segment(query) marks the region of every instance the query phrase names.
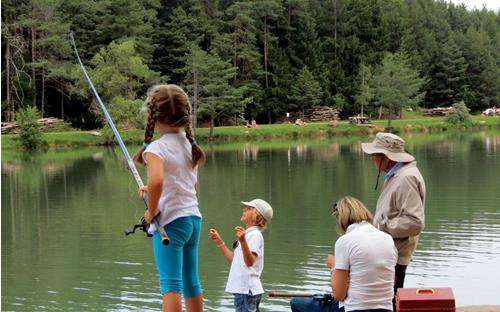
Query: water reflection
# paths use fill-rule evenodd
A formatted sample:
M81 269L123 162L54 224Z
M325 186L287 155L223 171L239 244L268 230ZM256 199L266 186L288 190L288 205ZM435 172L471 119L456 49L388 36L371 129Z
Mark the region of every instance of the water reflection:
M135 185L119 153L112 149L85 149L76 151L37 155L28 159L16 156L2 155L2 308L7 311L157 311L161 303L151 249L151 241L140 234L125 237L122 232L142 215L144 207L135 195ZM370 160L360 149L360 141L343 143L333 141L291 143L275 148L252 144L226 149L207 149L207 162L200 170L200 199L204 231L215 226L227 241L234 238L233 230L241 215L239 200L260 197L269 199L275 209L275 218L264 234L266 245L266 260L262 281L266 290L320 293L329 290L329 271L324 263L337 237L330 212L331 202L341 196L350 194L360 198L373 210L379 192L372 189L377 174ZM500 134L479 134L432 138L416 136L407 140L409 148L416 157L428 187L427 223L412 264L408 268L407 286L453 287L458 305L481 304L500 304L495 276L500 264L500 155ZM206 311L233 311L233 297L223 291L229 268L206 235L202 235L200 246L200 273L205 296ZM288 299L263 297L262 307L263 311L289 311Z

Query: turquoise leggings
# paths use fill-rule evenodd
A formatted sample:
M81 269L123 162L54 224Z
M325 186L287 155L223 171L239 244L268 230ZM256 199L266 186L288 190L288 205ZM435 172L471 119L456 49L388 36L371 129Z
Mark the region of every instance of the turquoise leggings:
M155 231L153 242L154 257L158 271L160 275L160 288L162 295L169 292L182 293L186 299L192 297L199 295L202 291L198 273L198 249L201 227L201 218L193 216L189 216L176 219L165 226L166 232L170 239L169 245L165 246L161 243L160 235Z

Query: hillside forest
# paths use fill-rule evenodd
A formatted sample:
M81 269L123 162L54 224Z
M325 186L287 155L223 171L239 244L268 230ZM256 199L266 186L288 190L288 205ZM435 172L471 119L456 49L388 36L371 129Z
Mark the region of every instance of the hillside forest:
M444 107L463 101L473 113L500 104L500 13L485 9L467 10L465 6L438 0L259 0L250 1L218 0L6 0L2 2L2 44L2 121L11 121L15 113L28 107L36 107L42 117L58 117L81 129L100 128L104 123L88 84L76 62L68 34L73 31L80 55L100 95L116 122L123 127L141 127L144 102L148 88L159 83L180 84L188 93L198 121L215 125L225 125L239 119L255 119L260 123L282 122L286 113L299 114L314 106L334 106L343 117L361 113L372 116L393 115L404 109Z

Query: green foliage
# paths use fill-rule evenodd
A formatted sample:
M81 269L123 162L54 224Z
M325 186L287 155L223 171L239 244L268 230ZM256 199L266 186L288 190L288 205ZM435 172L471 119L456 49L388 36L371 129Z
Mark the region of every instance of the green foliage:
M193 46L186 60L186 66L183 70L186 74L186 79L184 83L188 91L193 95L192 100L195 119L198 115L208 117L213 128L216 119L221 116L242 113L244 108L244 102L238 100L242 97L242 88L238 89L230 85L229 81L235 77L237 69L231 65L228 61L223 61L215 51L208 53L195 46Z
M361 64L357 78L357 82L359 83L359 89L358 93L354 96L356 104L360 107L360 113L363 117L365 108L371 103L374 97L373 88L369 85L372 83L373 75L372 77L371 67Z
M28 107L16 113L15 119L18 126L20 132L19 136L21 141L22 146L28 149L36 149L41 146L42 142L42 133L41 126L37 121L40 117L40 113L36 107Z
M453 108L451 112L447 114L446 118L445 116L445 121L452 124L460 124L469 123L471 122L471 118L469 112L470 111L467 107L463 101L453 104Z
M345 97L342 94L338 93L333 97L332 98L332 103L335 108L340 111L347 105L347 101Z
M321 96L322 92L320 84L316 81L312 74L307 67L303 67L299 74L297 75L296 80L292 88L292 97L297 106L302 111L302 115L304 114L304 110L313 106L319 105L321 102Z
M145 90L160 78L157 72L151 71L145 63L143 58L136 54L135 43L133 40L128 40L121 43L112 42L107 48L103 48L92 60L93 68L88 70L89 74L92 78L93 82L115 123L124 127L137 126L142 123L136 119L143 101L136 99L138 95L143 95ZM72 90L79 95L94 98L82 73L80 68L75 66L73 74L80 88ZM101 108L95 103L94 110L97 115L101 115Z
M383 108L388 113L388 126L390 126L391 120L395 114L399 113L403 108L408 106L415 108L422 99L425 93L420 91L426 80L419 77L418 72L410 67L405 56L401 53L392 54L388 53L384 58L381 66L377 71L373 78L373 86L375 98L379 106Z
M425 108L449 105L463 100L472 111L477 112L500 102L500 12L485 10L467 10L465 6L434 0L408 1L394 0L336 1L267 0L181 1L135 0L97 1L91 0L25 0L2 2L2 100L5 119L29 104L37 106L43 115L61 117L79 127L94 128L103 124L79 69L71 70L75 63L67 36L70 30L74 31L79 52L105 102L118 117L125 127L136 124L127 110L135 109L134 101L143 97L147 88L158 82L193 85L193 77L186 68L194 45L210 58L215 55L223 62L228 62L236 73L231 79L214 79L210 92L200 89L194 99L219 92L214 98L225 98L220 94L233 94L227 99L228 107L218 111L216 119L225 120L232 114L243 111L250 118L256 118L260 124L264 118L270 122L282 117L284 112L295 113L315 104L316 95L306 102L297 100L297 79L305 66L318 85L308 89L320 90L320 104L342 107L342 117L360 113L374 113L383 103L380 98L385 92L380 93L380 69L387 66L386 53L405 54L404 65L427 79L420 89L420 97L404 96L415 100L423 98ZM395 71L393 81L407 80L405 72ZM384 108L391 118L399 110L392 104ZM212 115L204 113L201 118L210 119Z

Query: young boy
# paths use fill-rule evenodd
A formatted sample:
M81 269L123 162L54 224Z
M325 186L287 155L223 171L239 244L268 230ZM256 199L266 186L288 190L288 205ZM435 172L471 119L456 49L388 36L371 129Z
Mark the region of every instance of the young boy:
M231 266L226 287L226 291L234 295L235 312L250 312L259 311L259 306L262 294L264 293L260 279L264 264L264 240L261 233L266 227L267 223L272 219L273 213L272 207L265 201L261 199L255 199L249 202L241 202L243 212L240 220L242 221L246 228L239 226L235 227L235 231L237 239L233 247L234 252L228 248L216 230L212 228L209 233L211 239L216 245Z

